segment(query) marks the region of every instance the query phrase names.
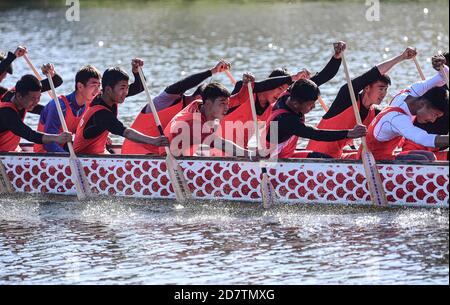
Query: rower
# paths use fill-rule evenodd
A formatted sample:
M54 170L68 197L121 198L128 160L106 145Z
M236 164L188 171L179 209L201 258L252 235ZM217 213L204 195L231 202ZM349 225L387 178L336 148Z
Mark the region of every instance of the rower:
M101 74L95 67L88 65L83 67L76 73L75 80L75 91L68 95L62 95L59 97L59 101L69 132L75 134L79 122L87 107L100 92L101 80ZM51 100L44 108L40 116L38 127L38 131L51 134L56 134L62 132L62 126L59 117L55 101ZM34 152L44 153L47 152L66 152L64 147L56 143L43 144L45 145L37 144L34 145Z
M163 130L172 118L184 108L196 100L201 99L201 88L200 84L207 79L218 73L223 72L231 66L228 62L222 60L218 62L214 68L192 75L169 86L162 91L159 95L154 98L154 102ZM149 105L146 105L140 112L130 127L148 136L158 136L159 132ZM149 144L138 143L125 139L122 148L122 154L159 154L159 148ZM186 95L186 91L196 87L197 88L192 95Z
M27 48L19 45L14 53L8 52L8 55L6 57L0 53L0 83L6 78L7 74L13 74L12 63L16 58L24 56L27 52ZM14 94L14 88L9 90L1 86L0 87L0 98L7 99L11 99ZM52 74L52 79L56 88L62 85L63 81L61 77L56 73L53 68L49 70ZM42 92L50 91L50 85L48 79L44 79L41 83L42 83ZM40 111L44 108L42 106L38 105L39 108L34 111Z
M19 145L21 137L33 143L44 144L54 142L58 143L62 145L72 140L72 134L63 132L57 135L43 133L34 131L23 122L25 116L27 112L33 112L39 102L41 94L42 86L41 82L34 76L30 75L25 75L16 83L15 90L11 98L0 100L0 152L9 152L20 151ZM43 71L44 73L48 72L47 67Z
M171 142L170 148L172 153L176 156L193 156L199 154L198 148L203 147L212 148L206 155L217 156L236 156L249 157L255 154L243 148L234 143L219 136L217 130L219 121L223 119L229 109L230 92L220 83L213 82L205 86L201 94L202 99L193 102L174 117L167 126L164 132Z
M305 124L305 115L313 109L320 93L318 86L311 80L303 79L294 83L291 87L288 94L281 97L274 106L271 115L267 121L264 129L261 143L266 143L263 146L267 148L266 154L270 155L271 158L330 158L330 156L320 153L309 151L296 151L297 143L300 137L311 139L318 141L325 141L329 142L349 139L360 138L366 134L366 127L362 125L357 125L351 130L321 130Z
M436 122L432 123L421 124L416 119L414 122L414 126L418 127L424 130L430 134L434 134L445 135L449 133L449 109L447 108L443 116L437 119ZM437 159L443 161L448 159L448 151L443 151L449 147L445 147L440 149L427 147L413 142L407 139L405 139L402 145L402 151L411 151L416 150L430 151L434 153ZM445 65L449 66L449 52L445 52L445 53L441 55L440 54L432 56L432 64L434 69L437 70L440 68L439 64L442 63L442 55L445 59ZM441 88L447 88L447 85L445 85Z
M242 81L237 81L230 100L230 105L238 105L234 107L231 106L228 114L221 123L222 131L222 136L244 147L248 147L248 142L252 134L254 134L254 127L250 102L248 91L248 87L242 85ZM259 122L266 122L272 111L272 107L281 95L285 93L289 86L294 82L305 77L304 70L296 74L291 74L287 69L279 68L272 71L268 79L258 82L254 82L254 79L248 81L252 82L256 112ZM334 54L322 71L309 78L319 86L328 82L336 75L339 70L341 63L341 54L345 47L345 42L340 41L334 44Z
M129 76L121 67L114 67L106 70L103 75L102 80L102 94L95 98L82 117L77 129L74 145L74 149L76 153L87 154L102 154L106 153L106 145L109 132L121 136L133 141L158 146L167 146L169 143L166 137L153 137L147 136L131 128L126 128L117 118L118 104L122 104L129 95ZM135 61L137 68L143 66L143 60Z
M401 62L415 57L418 53L412 48L408 47L402 54L377 65L367 72L353 80L352 83L357 101L362 122L367 127L379 111L375 107L381 104L387 93L388 88L391 84L391 80L387 73L395 66ZM342 129L352 129L356 124L356 120L354 110L352 106L349 89L347 83L340 89L328 112L323 116L316 128L333 130ZM324 142L313 140L310 141L305 149L328 155L334 158L348 158L353 159L357 157L357 153L346 155L343 150L347 145L351 145L353 141L350 139L344 139L340 141L330 142Z
M445 78L441 71L437 75L425 81L414 84L407 90L402 91L392 100L391 104L378 115L369 126L367 138L367 143L368 147L372 152L376 160L393 160L397 159L406 160L418 160L433 161L436 159L433 152L417 150L405 151L399 154L396 149L404 138L423 146L433 148L439 148L449 146L449 135L444 135L430 134L425 131L413 125L414 116L419 124L433 123L439 118L443 116L448 107L448 90L443 88L446 82ZM444 66L444 69L448 75L448 66Z

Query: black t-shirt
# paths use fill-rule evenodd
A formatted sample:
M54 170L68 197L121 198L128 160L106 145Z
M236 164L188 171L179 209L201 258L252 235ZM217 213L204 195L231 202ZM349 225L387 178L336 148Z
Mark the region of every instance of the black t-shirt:
M274 108L273 111L280 109L284 109L289 112L277 116L273 121L278 123L278 140L276 144L283 143L293 136L310 139L318 141L324 141L329 142L341 140L347 138L348 130L323 130L317 129L311 126L305 125L304 120L304 115L295 113L286 105L289 95L285 95L279 99ZM270 126L266 139L267 141L272 143L270 137Z
M35 143L39 144L43 144L42 139L44 134L33 130L22 121L22 120L25 115L25 110L20 110L18 114L15 110L9 108L0 108L0 133L10 131L16 135L29 141Z
M91 104L91 106L99 105L103 106L107 108L112 111L105 110L101 110L95 113L86 123L83 133L84 138L89 139L95 138L101 135L106 130L115 135L123 136L124 132L126 128L117 118L117 103L110 107L106 104L101 97L97 97Z

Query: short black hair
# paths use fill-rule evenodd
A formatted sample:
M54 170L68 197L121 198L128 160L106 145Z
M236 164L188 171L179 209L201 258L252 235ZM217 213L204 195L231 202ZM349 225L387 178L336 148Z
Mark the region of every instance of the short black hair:
M386 74L381 74L377 76L370 85L372 85L378 81L383 83L391 87L392 83L390 76Z
M272 71L269 76L269 78L278 77L286 76L290 76L291 75L287 68L283 68L285 67L281 68L277 68Z
M129 81L129 76L125 70L124 70L120 67L114 67L106 70L103 74L102 81L102 86L104 91L106 87L110 87L113 88L121 81Z
M15 88L16 93L18 93L23 96L25 96L30 92L37 92L37 91L41 92L42 88L42 84L41 83L35 76L28 74L29 75L25 75L16 83Z
M203 102L204 102L209 99L209 100L213 101L220 97L225 97L227 98L231 96L231 94L227 88L223 85L217 82L213 82L208 84L202 89L201 95Z
M297 81L291 86L290 91L291 100L301 103L303 103L309 101L315 101L317 100L319 95L320 95L320 90L316 83L308 79L302 79Z
M77 85L80 81L83 85L86 85L88 81L92 78L98 79L99 80L101 79L101 75L100 71L95 68L95 67L91 65L87 65L83 67L76 73L75 80L75 90L77 90Z
M449 93L447 89L442 87L436 87L427 91L422 97L422 99L426 100L432 108L439 110L445 113L449 112L448 111L449 104Z
M6 70L6 72L12 75L13 73L12 65L10 65ZM5 54L0 52L0 62L4 60L6 57L6 55Z

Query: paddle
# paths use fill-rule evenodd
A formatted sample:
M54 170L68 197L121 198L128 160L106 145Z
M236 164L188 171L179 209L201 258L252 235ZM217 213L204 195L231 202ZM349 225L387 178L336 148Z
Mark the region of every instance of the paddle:
M2 161L0 159L0 194L10 194L14 193L14 189L8 176L5 168Z
M227 76L233 85L236 85L237 81L234 78L231 73L227 68L225 71L224 71Z
M40 81L42 81L42 78L37 70L27 55L28 54L24 54L23 57L26 62L34 74L36 78ZM46 92L49 94L50 98L53 98L49 91Z
M362 156L363 166L365 171L372 202L377 205L386 205L388 204L381 179L376 163L375 159L372 154L368 149L366 141L366 137L362 137ZM355 114L356 120L358 124L362 125L362 121L360 115L354 91L344 53L342 55L342 60L351 98L352 103Z
M76 188L77 196L79 200L85 200L92 196L90 186L81 163L77 157L74 151L73 146L71 142L67 142L68 149L70 154L69 161L69 165L71 170L72 176L73 181ZM51 89L54 101L56 105L59 118L64 132L69 132L66 123L58 97L54 85L52 78L50 74L47 75Z
M190 190L185 179L181 168L175 158L170 151L169 147L165 146L166 158L166 164L169 177L173 187L175 193L176 199L179 203L183 203L192 197ZM146 81L141 66L138 70L147 98L148 104L150 105L154 119L158 129L161 136L164 136L164 132L155 106L151 98L149 91L148 86Z
M426 79L424 74L421 68L417 59L417 57L414 57L413 60L415 64L419 74L422 80L425 80Z
M260 161L260 166L262 174L261 189L263 207L268 208L272 206L275 202L276 198L274 197L276 196L269 178L268 175L267 169L265 165L264 161ZM248 82L248 91L250 100L252 115L255 130L256 142L256 146L258 150L260 147L259 142L259 132L258 121L256 112L256 108L253 94L253 90L252 86L250 82Z

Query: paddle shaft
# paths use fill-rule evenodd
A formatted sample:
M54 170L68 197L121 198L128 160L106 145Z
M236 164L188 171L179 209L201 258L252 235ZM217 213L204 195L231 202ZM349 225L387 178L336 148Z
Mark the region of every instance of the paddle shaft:
M61 122L62 128L64 132L69 132L61 106L59 102L58 96L57 96L53 81L50 75L48 75L48 78L52 93L54 102L55 102L59 118ZM70 155L72 158L76 158L76 156L74 151L72 142L67 142L67 144L69 151Z
M259 142L260 142L259 135L258 121L257 116L255 103L252 85L251 82L249 82L247 83L248 89L250 102L252 114L252 117L254 125L256 138L256 145L257 149L260 149Z
M143 85L146 96L147 96L148 104L150 107L156 124L159 132L161 136L164 136L164 131L161 124L156 108L150 94L144 75L142 70L139 66L138 70L141 81ZM167 155L171 155L171 153L169 147L165 146L165 151Z
M361 118L354 90L350 76L346 60L344 54L342 54L342 61L347 81L349 89L350 95L355 116L357 123L357 124L361 125L363 124ZM366 137L362 137L362 144L364 149L367 149Z
M325 112L328 112L329 110L329 109L325 102L324 101L321 96L318 96L318 100L322 107Z
M426 79L421 67L420 66L419 61L418 63L417 57L414 57L413 60L417 69L421 79L424 80Z
M378 171L375 159L370 151L367 146L366 137L362 137L362 159L364 168L366 173L366 177L368 185L369 191L371 195L372 203L380 205L387 205L387 201L384 189L382 182L381 177ZM362 126L362 121L360 115L352 82L350 76L346 60L344 54L342 54L342 60L351 98L353 108L355 113L355 117L358 124Z
M188 186L183 176L181 168L180 168L170 150L169 147L165 146L166 158L166 163L168 171L169 176L171 180L177 201L182 202L191 197L190 191ZM154 119L158 129L161 136L164 136L164 132L155 106L150 94L147 83L146 81L141 67L139 67L138 70L141 81L144 87L145 92L148 100L148 103L151 108Z
M225 69L225 73L233 85L236 85L237 82L233 76L232 76L231 72L227 69L226 71Z
M40 81L42 81L43 80L39 73L29 58L27 54L24 54L23 57L26 62L34 74L36 78ZM53 98L51 93L47 91L47 92L51 99L52 98ZM51 79L51 77L48 78Z

